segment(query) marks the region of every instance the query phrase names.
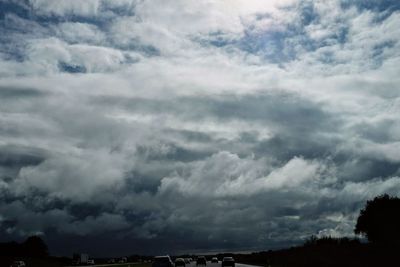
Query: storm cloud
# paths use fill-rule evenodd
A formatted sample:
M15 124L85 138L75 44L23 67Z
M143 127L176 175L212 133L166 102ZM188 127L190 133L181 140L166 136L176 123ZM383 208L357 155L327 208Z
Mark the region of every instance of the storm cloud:
M66 255L79 250L93 254L174 253L194 251L261 250L297 244L312 235L352 236L356 217L367 199L385 193L400 196L400 26L400 6L397 1L294 0L276 1L174 1L98 0L76 1L25 0L0 0L0 155L0 230L3 241L12 239L21 240L32 234L40 234L49 244L53 254Z

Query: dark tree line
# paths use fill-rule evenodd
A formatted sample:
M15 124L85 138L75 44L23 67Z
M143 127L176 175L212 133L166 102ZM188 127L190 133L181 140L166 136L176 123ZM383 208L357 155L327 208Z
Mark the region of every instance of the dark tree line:
M24 257L39 258L43 258L48 256L48 248L44 241L40 237L36 236L32 236L27 238L24 242L20 243L14 242L0 243L0 256L13 257Z
M357 239L344 237L340 238L311 236L303 245L274 251L267 251L243 255L236 254L234 257L240 262L258 265L264 265L274 267L330 267L355 267L400 266L400 259L399 255L400 247L400 198L387 195L381 195L371 200L367 201L363 209L360 211L354 231L357 234L363 235L368 239L368 243Z
M386 194L367 201L365 208L361 210L354 230L356 234L364 234L370 242L375 244L396 246L400 245L400 198L390 196Z

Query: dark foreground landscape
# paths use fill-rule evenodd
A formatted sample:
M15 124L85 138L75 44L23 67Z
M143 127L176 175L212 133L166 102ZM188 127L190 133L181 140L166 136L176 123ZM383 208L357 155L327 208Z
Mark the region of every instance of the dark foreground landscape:
M242 254L228 253L212 255L207 255L207 261L216 256L220 260L226 256L233 256L237 263L242 263L251 265L280 267L287 266L391 266L398 266L399 259L398 254L400 247L392 246L391 247L360 242L360 240L344 238L339 239L331 238L310 238L304 245L281 250L256 252L249 254ZM73 258L63 257L53 257L41 255L26 254L16 251L8 250L17 243L4 243L0 245L1 251L1 266L10 266L14 260L22 260L30 267L70 266ZM113 266L122 267L135 265L135 267L146 267L151 265L152 256L143 256L133 255L128 258L128 263L124 264L109 264ZM109 258L94 258L96 265L108 265ZM190 257L195 258L197 255L178 255L174 257Z
M399 256L400 246L400 198L383 195L367 202L365 208L360 211L354 232L366 236L365 240L344 237L340 238L312 236L302 245L285 249L264 251L245 254L231 253L210 254L206 256L208 266L215 267L220 266L223 258L229 256L234 258L238 267L244 264L260 266L282 267L323 266L399 266L400 260ZM14 242L0 243L0 266L26 267L69 266L74 265L74 259L67 257L50 257L46 243L42 238L37 236L31 236L21 243ZM108 265L119 267L126 267L134 265L136 267L150 267L154 256L132 255L128 257L114 258L91 258L91 264L99 266ZM175 255L171 258L189 258L196 259L197 255ZM219 262L214 264L210 262L213 257L217 257ZM193 262L187 263L185 267L197 265ZM19 261L23 261L26 265L14 264ZM79 254L84 256L88 261L89 256L85 254Z

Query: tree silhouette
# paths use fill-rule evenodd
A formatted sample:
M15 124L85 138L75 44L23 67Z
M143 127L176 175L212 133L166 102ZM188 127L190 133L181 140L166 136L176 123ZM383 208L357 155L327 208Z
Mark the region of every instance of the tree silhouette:
M367 201L365 208L361 210L356 225L354 232L357 234L364 234L370 242L375 243L396 245L400 245L400 198L390 196L386 194L381 196L376 197L372 200Z
M26 241L22 244L23 251L26 256L35 257L39 257L39 258L48 256L48 248L44 241L38 236L30 236L32 237L28 237Z

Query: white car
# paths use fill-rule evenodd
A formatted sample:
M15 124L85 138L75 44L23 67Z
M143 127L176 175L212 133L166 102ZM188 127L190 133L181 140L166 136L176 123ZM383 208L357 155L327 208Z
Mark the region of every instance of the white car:
M88 259L87 264L92 265L96 264L95 263L93 259Z

